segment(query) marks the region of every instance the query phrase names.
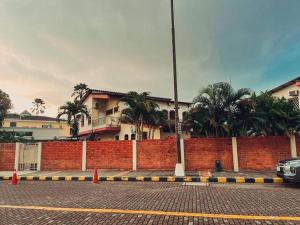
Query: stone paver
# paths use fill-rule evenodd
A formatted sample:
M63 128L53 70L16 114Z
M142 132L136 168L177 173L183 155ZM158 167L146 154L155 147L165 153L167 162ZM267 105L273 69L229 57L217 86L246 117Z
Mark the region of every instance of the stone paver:
M259 215L280 216L300 216L300 191L299 186L285 185L245 184L211 184L207 186L192 186L179 183L114 182L101 182L95 185L90 182L36 182L24 181L14 187L7 181L2 181L0 185L0 205L37 206L83 208L88 208L140 210L168 211L217 214ZM211 218L181 217L176 216L156 215L105 213L53 211L48 211L21 209L0 208L0 224L185 224L189 225L198 224L300 224L294 221L264 221Z

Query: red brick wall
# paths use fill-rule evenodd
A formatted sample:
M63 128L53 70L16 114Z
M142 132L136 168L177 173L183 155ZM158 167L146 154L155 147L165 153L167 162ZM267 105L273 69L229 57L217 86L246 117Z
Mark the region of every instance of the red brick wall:
M119 169L128 170L132 169L132 141L92 141L87 143L87 169L92 169L96 168L101 169Z
M42 144L42 151L41 170L81 170L82 162L82 142L45 142L43 143Z
M286 159L291 157L290 146L290 141L288 137L275 136L277 137L256 137L238 138L237 143L239 162L239 166L241 170L274 170L275 166L279 160Z
M164 140L148 140L138 141L137 144L137 150L138 154L137 159L137 168L139 169L162 170L173 170L175 169L176 161L176 153L175 140L173 139L168 139Z
M274 166L279 160L291 157L290 148L290 141L288 137L246 137L237 139L239 163L240 170L274 170ZM196 138L185 140L185 157L186 169L189 171L206 170L210 170L214 169L215 160L220 159L224 170L233 170L231 138ZM132 167L132 141L100 141L98 142L87 142L87 169L97 168L102 169L117 169L130 170ZM174 138L165 140L149 140L137 141L137 168L141 170L174 170L176 162L176 151ZM81 170L82 156L82 142L44 142L42 145L42 155L41 170ZM8 143L0 144L0 170L13 170L15 158L15 144ZM296 137L296 142L298 155L300 155L300 137Z
M0 171L10 171L14 170L15 156L15 144L13 143L0 143Z
M224 170L233 170L232 147L232 143L231 138L195 138L189 139L184 141L185 145L185 162L186 170L192 171L199 170L210 170L214 169L215 165L215 160L221 160L221 165Z
M296 145L297 153L297 157L300 157L300 137L296 137Z

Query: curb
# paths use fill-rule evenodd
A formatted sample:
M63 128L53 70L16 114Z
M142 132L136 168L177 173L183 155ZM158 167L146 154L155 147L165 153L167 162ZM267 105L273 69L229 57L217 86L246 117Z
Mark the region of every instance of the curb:
M192 182L215 183L272 183L276 184L281 183L286 183L282 178L275 177L277 178L258 178L236 177L231 178L223 177L203 177L187 176L183 177L167 176L144 176L130 177L124 176L120 177L114 176L109 176L105 177L98 177L98 181L124 181L139 182L137 181L146 182ZM29 181L92 181L92 176L18 176L18 180ZM0 180L10 180L13 178L10 176L0 176Z

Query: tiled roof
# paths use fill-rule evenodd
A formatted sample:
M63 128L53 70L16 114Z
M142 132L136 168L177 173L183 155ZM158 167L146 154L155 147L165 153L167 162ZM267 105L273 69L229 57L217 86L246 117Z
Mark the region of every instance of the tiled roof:
M298 77L297 77L281 85L270 90L269 93L271 93L271 94L276 92L284 88L293 84L298 81L300 81L300 76Z
M26 120L43 121L58 121L58 119L54 117L43 116L27 115L22 115L22 116L18 114L10 113L12 114L7 114L6 118L11 119L17 119ZM65 121L61 119L60 119L60 121Z
M127 93L118 92L102 90L93 89L89 89L89 90L83 97L81 101L85 101L86 98L91 94L106 94L112 96L119 97L123 97L127 96ZM168 102L174 102L171 98L167 98L159 97L149 96L148 99L155 100L155 101ZM186 104L191 105L189 104L193 104L189 102L185 102L179 101L179 103Z

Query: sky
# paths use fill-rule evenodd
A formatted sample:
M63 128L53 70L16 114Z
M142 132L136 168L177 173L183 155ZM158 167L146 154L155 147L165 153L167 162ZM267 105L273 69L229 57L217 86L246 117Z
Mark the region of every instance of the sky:
M15 107L10 111L19 113L25 110L30 110L34 98L38 97L45 100L47 108L45 115L56 116L59 106L70 99L73 86L81 82L88 84L89 88L125 92L133 90L140 92L149 91L154 96L173 97L173 84L170 6L169 0L8 0L0 0L0 89L9 94ZM221 81L230 82L235 89L245 87L257 92L271 89L298 76L300 72L300 0L174 0L175 12L177 59L179 100L191 101L204 86Z

